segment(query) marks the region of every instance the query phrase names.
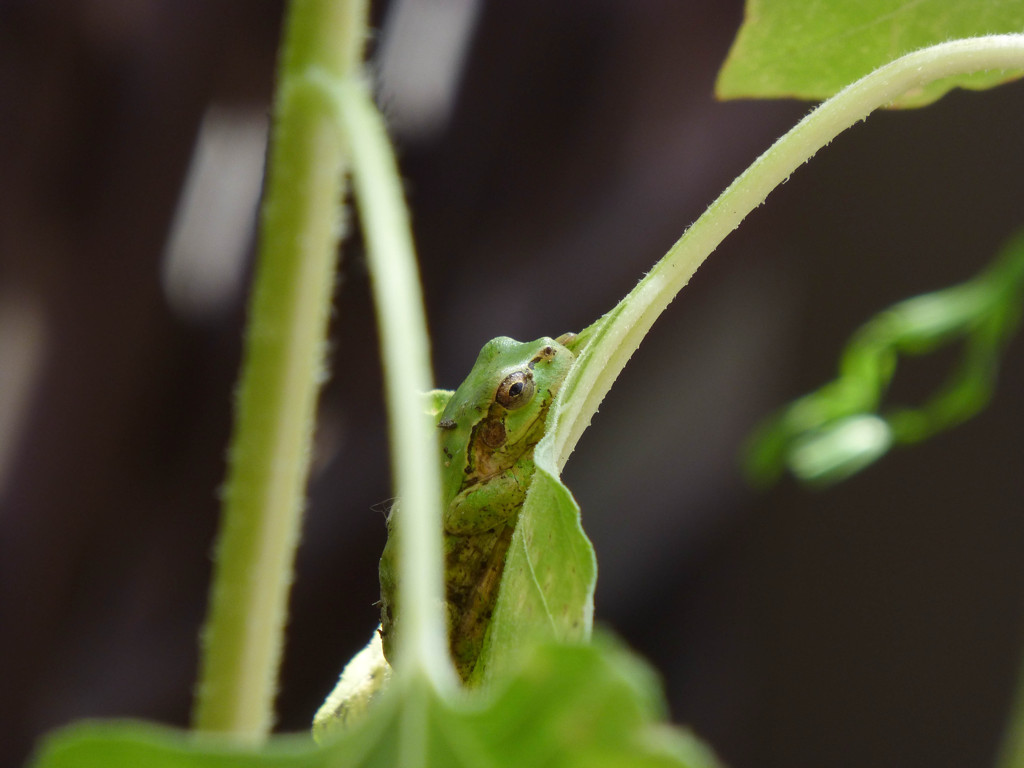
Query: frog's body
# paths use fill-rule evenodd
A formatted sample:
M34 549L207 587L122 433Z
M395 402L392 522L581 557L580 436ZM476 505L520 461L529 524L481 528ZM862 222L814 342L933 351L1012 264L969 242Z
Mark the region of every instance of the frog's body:
M575 359L572 352L562 343L568 343L569 335L557 339L544 338L524 344L502 336L485 344L469 376L444 404L439 421L443 466L443 510L446 595L450 651L462 680L469 680L476 665L495 604L509 544L534 471L533 450L544 434L549 407ZM381 633L385 656L391 657L396 624L396 596L395 539L392 528L394 513L389 519L389 537L380 564L382 619Z

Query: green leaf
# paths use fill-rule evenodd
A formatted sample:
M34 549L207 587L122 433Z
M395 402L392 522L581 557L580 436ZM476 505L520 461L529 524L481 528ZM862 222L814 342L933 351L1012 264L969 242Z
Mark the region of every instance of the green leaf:
M525 766L709 766L717 764L710 752L685 732L653 724L664 712L663 701L652 671L636 657L602 638L590 646L544 645L515 679L500 692L492 705L477 712L463 709L459 718L452 720L480 745L484 760L469 760L464 765Z
M304 737L278 737L259 750L143 723L84 723L51 735L32 764L34 768L192 768L317 768L331 766L370 768L415 765L425 768L539 768L560 766L598 768L714 768L718 764L711 752L687 732L656 723L665 710L655 676L641 660L606 639L587 646L550 645L539 648L515 678L491 695L479 693L450 700L439 696L421 676L393 689L357 728L346 730L320 748Z
M815 100L825 99L873 70L911 51L949 40L990 34L1011 33L1024 31L1024 4L1015 0L844 0L748 0L743 23L715 85L718 98L771 97L791 97ZM1021 76L1022 71L994 71L944 78L897 99L891 106L912 107L927 105L955 87L982 90Z
M253 765L286 768L310 768L329 765L325 754L314 749L309 738L291 736L272 739L267 747L257 750L235 746L225 739L216 737L201 738L192 733L140 721L84 721L59 731L47 739L30 765L34 768L127 768L131 766L153 768L233 768Z
M517 666L524 651L545 640L570 642L588 639L592 630L593 597L596 580L596 560L593 547L581 528L579 506L558 476L551 453L552 423L549 431L535 450L536 471L515 530L505 566L493 619L486 638L474 682L492 683ZM557 411L549 419L557 419Z

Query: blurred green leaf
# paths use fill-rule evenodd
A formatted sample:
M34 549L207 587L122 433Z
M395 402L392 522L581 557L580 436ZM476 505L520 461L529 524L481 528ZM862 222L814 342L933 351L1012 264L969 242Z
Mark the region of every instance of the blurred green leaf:
M887 452L892 443L892 434L886 421L872 415L862 414L843 419L801 436L793 442L786 460L794 475L804 482L825 484L837 482L857 473Z
M929 45L965 37L1024 31L1024 4L1015 0L866 0L747 0L744 20L716 83L716 95L724 99L751 97L764 98L791 97L813 100L823 100L871 71L907 53ZM894 106L913 107L931 104L954 86L982 90L1018 77L1024 73L1003 71L957 76L937 81L900 99Z
M205 739L188 732L139 721L84 721L63 729L48 737L30 765L36 768L125 768L129 766L149 768L239 768L252 765L286 768L309 768L327 766L329 762L325 754L314 749L309 738L291 736L275 738L262 750L239 748L222 739Z
M970 418L987 404L993 392L1003 349L1018 327L1024 296L1024 232L1018 233L983 272L962 284L902 301L872 318L853 335L841 357L838 378L793 402L761 425L749 440L745 464L750 480L761 485L776 481L786 467L802 482L821 485L837 482L863 469L884 455L892 445L918 442ZM882 403L901 356L922 356L954 343L961 344L961 357L952 371L931 396L918 406L886 406Z
M642 660L603 638L591 645L547 645L538 649L512 680L489 696L479 691L454 701L442 700L421 678L391 691L358 727L343 732L319 748L308 737L277 737L262 749L237 747L225 742L143 723L84 723L60 731L46 740L33 764L34 768L183 768L318 768L322 767L381 768L414 764L427 768L540 768L561 766L586 768L713 768L718 764L711 752L687 732L656 723L664 714L663 700L655 676Z

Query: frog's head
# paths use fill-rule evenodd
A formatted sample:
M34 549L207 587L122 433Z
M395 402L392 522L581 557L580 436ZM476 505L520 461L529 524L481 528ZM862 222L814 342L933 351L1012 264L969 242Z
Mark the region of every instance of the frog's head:
M539 439L551 403L574 361L574 354L559 341L546 337L523 344L507 337L497 337L483 347L469 375L449 400L437 425L443 429L442 446L446 468L445 494L452 494L457 490L467 463L470 443L478 441L495 451L502 451L511 456L513 461ZM474 431L479 424L480 428L474 439Z
M502 369L503 374L493 397L492 414L496 409L501 413L506 435L502 442L506 445L518 444L539 427L542 433L549 406L565 378L574 359L570 351L550 338L520 345L519 354L513 364Z

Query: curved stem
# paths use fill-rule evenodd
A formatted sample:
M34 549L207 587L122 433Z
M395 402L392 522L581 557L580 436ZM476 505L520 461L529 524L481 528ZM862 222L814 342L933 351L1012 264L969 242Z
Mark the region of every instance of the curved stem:
M402 678L426 677L436 689L453 689L456 679L447 648L443 606L442 536L439 509L441 494L436 426L423 409L423 393L433 388L426 321L409 219L402 192L401 179L381 116L361 83L349 82L338 92L338 104L353 155L353 181L367 246L367 256L381 339L395 494L401 500L399 565L402 590L403 631L399 635L397 674Z
M655 321L714 248L803 163L843 131L903 94L947 76L989 70L1024 68L1024 35L1000 35L960 40L931 47L906 55L867 75L817 107L742 173L683 235L634 290L611 311L583 333L588 340L560 395L562 406L554 437L554 450L561 468L619 373Z

